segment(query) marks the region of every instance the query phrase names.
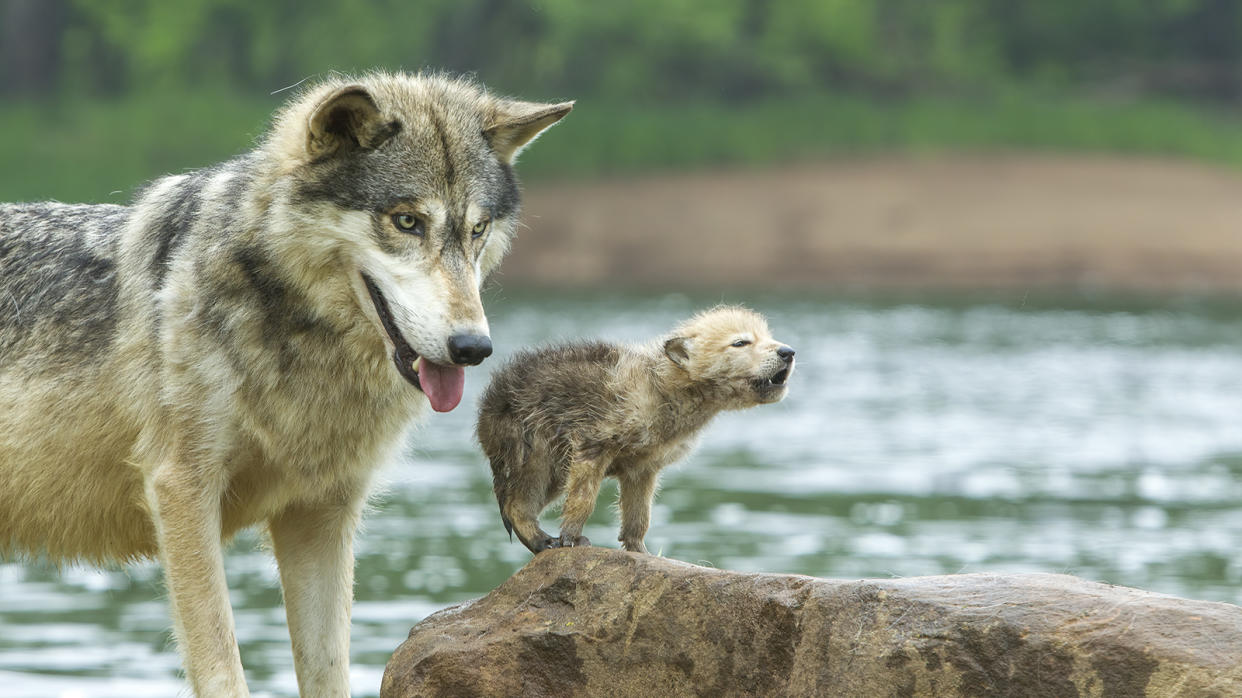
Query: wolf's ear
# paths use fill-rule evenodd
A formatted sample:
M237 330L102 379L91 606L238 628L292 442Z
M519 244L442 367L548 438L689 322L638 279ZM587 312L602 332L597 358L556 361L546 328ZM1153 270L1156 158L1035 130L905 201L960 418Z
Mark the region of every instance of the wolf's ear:
M321 101L309 118L307 149L312 160L318 160L355 148L374 149L400 131L401 125L398 121L384 122L375 101L367 90L360 85L349 85L338 89Z
M511 164L520 152L543 131L557 122L572 110L574 101L557 104L549 104L502 100L496 106L496 112L492 120L483 132L502 162Z
M674 337L664 342L664 353L673 363L681 367L685 366L689 359L689 338L683 337Z

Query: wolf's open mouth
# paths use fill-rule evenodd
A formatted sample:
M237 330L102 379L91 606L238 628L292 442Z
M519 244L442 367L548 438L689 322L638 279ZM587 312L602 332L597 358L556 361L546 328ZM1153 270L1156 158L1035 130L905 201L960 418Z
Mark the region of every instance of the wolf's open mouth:
M772 376L769 380L772 385L784 385L790 374L790 368L786 367Z
M386 300L373 280L364 273L360 273L362 277L380 320L387 334L395 347L392 358L399 373L412 385L422 390L418 371L416 366L419 356L403 338L397 327Z
M419 355L404 339L398 327L387 302L376 283L364 273L360 273L384 329L394 346L392 358L397 370L404 379L426 395L432 408L438 412L448 412L455 408L462 399L464 383L464 371L462 367L454 365L447 366L434 363Z

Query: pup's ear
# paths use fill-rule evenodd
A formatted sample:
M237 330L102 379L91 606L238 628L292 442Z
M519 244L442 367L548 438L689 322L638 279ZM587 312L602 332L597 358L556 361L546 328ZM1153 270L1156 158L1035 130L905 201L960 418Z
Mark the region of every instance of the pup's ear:
M556 104L550 104L503 100L497 103L495 113L491 121L484 130L484 134L501 160L511 164L522 150L546 129L556 123L572 110L574 105L573 101Z
M401 125L398 121L384 122L374 100L368 91L360 85L349 85L338 89L329 95L315 108L308 121L308 133L307 150L311 160L319 160L357 148L374 149L400 131Z
M689 359L689 338L685 337L674 337L664 342L664 353L673 363L681 367L685 366Z

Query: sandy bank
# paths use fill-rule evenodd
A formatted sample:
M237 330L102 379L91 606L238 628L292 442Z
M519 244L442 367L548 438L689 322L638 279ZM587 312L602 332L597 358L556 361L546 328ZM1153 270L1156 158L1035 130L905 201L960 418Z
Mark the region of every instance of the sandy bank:
M959 288L999 288L1088 286L1102 289L1242 292L1242 173L1194 163L1110 156L1011 154L873 158L755 171L707 172L585 182L538 182L527 188L525 228L500 276L503 284L589 285L618 282L667 286L776 285Z

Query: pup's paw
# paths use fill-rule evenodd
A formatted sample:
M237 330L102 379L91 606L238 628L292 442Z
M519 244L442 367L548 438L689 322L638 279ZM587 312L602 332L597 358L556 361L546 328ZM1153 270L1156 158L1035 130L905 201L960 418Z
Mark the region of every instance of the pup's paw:
M578 536L568 539L563 536L554 540L555 546L567 548L570 547L589 547L591 544L588 538L584 536Z
M537 554L547 549L560 547L560 538L553 538L548 535L543 535L531 542L530 548L533 553Z
M622 541L622 547L627 551L645 554L649 554L642 540L638 541Z

